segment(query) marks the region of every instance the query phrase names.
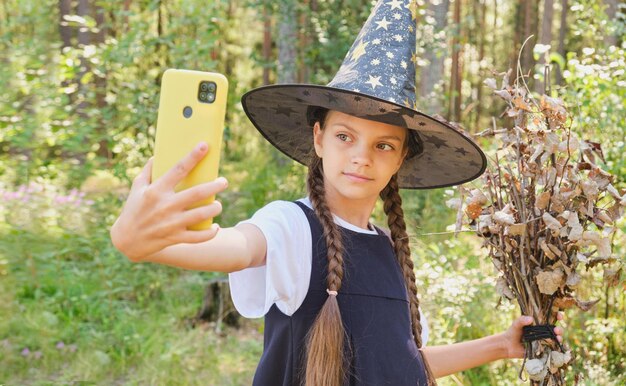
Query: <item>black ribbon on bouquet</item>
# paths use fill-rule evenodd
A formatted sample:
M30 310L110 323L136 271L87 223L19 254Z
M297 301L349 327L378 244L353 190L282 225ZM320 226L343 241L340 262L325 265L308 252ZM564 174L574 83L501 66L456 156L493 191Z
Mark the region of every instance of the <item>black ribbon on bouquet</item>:
M554 331L555 325L544 324L546 325L526 326L523 327L522 340L529 343L536 340L549 339L553 339L559 346L562 352L563 348L558 340L556 335Z
M558 341L556 333L554 331L555 325L545 324L543 325L527 326L523 326L522 331L522 340L527 343L537 340L548 339L553 339L557 344L562 352L566 352L559 341ZM550 302L547 315L546 320L550 320L551 313L554 296L551 296Z
M523 326L522 331L522 341L525 342L526 350L523 363L519 375L519 379L524 381L522 374L526 361L529 356L531 348L531 342L537 340L548 339L552 339L556 342L562 353L566 351L558 340L555 332L554 331L555 325L545 324L543 325L527 326ZM554 295L552 295L548 309L546 320L550 320L551 313Z

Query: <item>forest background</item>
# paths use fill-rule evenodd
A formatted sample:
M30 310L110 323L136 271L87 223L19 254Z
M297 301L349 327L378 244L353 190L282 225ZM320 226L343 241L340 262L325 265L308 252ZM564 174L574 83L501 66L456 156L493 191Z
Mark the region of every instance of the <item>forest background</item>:
M231 82L221 170L232 186L220 197L225 209L218 223L231 226L273 199L295 199L305 194L304 170L268 145L244 116L239 97L252 87L279 82L308 82L322 85L331 80L373 5L373 1L207 0L0 0L0 385L96 384L249 385L262 348L263 320L243 321L238 329L196 319L207 283L224 275L129 262L111 246L108 231L122 207L131 182L152 153L160 76L169 67L223 72ZM572 129L583 137L603 144L605 169L618 177L617 188L626 188L626 160L623 156L626 126L626 6L616 0L441 0L419 3L417 63L418 104L424 112L439 114L474 133L511 124L501 114L505 107L482 82L488 78L500 79L509 68L524 74L531 91L563 98L572 116ZM494 288L496 273L477 237L465 233L455 238L449 231L456 214L444 204L456 189L403 192L422 302L431 331L428 345L451 343L503 331L520 312L513 304L500 300ZM603 269L588 269L578 289L578 298L599 301L588 313L571 308L565 316L565 340L575 354L567 379L580 372L588 385L621 385L626 383L626 285L620 275L612 287L602 285ZM505 385L522 383L517 378L521 360L497 362L440 380L442 385ZM615 241L616 267L625 262L623 231ZM497 145L483 138L480 144L490 152ZM519 57L521 44L532 35ZM545 65L552 74L544 81Z

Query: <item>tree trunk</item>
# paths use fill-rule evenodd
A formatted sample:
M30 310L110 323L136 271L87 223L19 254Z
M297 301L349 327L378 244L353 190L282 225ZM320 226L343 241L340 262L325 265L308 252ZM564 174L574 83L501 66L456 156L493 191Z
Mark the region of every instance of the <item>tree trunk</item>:
M10 23L10 16L7 4L7 0L2 0L2 16L0 19L0 23L1 21L5 25L7 30L9 29Z
M554 9L553 0L544 0L542 24L539 41L543 45L551 45L552 39L552 29ZM538 79L535 79L534 90L540 94L545 93L549 87L549 79L546 79L545 74L545 66L551 64L546 62L546 57L551 50L547 50L545 54L540 55L538 61L540 73Z
M235 60L234 55L230 55L227 49L221 50L224 64L224 73L230 76L234 71L235 64ZM235 13L235 2L229 0L227 10L227 20L234 20L236 16ZM226 38L229 39L222 42L224 47L231 45L231 44L236 45L236 42L232 42L230 38ZM223 36L229 36L225 32L227 31L222 31L218 30L218 34L223 32Z
M522 51L520 59L522 67L520 73L523 74L533 73L533 48L537 40L537 36L535 33L531 40L530 38L524 47L524 51ZM535 14L533 13L535 0L524 0L524 27L521 42L522 43L532 35L534 29L533 27Z
M65 16L71 14L71 0L59 0L59 30L62 42L62 49L71 46L72 30L65 20Z
M438 109L440 109L442 101L440 97L442 93L436 93L435 90L442 82L444 71L444 63L445 55L433 49L429 49L424 52L424 59L428 62L420 72L419 87L419 94L420 98L424 103L420 106L423 111L430 114L441 113ZM449 0L443 0L436 4L430 2L428 7L427 14L435 18L435 24L433 33L437 34L446 29L447 25L447 18L450 2Z
M91 41L91 33L88 29L84 27L80 27L78 31L78 47L89 45ZM77 15L85 17L86 16L91 16L91 7L90 0L79 0L77 8Z
M491 57L493 61L493 65L494 69L498 69L498 64L496 52L496 43L498 40L496 36L498 29L497 25L498 17L498 0L494 0L493 30L491 34L490 47L491 45ZM504 68L504 70L508 70L508 68Z
M93 37L95 44L101 44L105 42L105 36L107 36L107 28L105 22L105 11L97 2L94 6L93 14L96 24L97 31Z
M194 327L200 322L214 322L216 331L221 332L223 323L236 328L240 326L240 317L235 308L230 295L230 290L227 278L219 278L210 281L206 287L201 308L190 322Z
M617 16L618 4L618 0L603 0L606 7L605 11L610 25L615 23ZM616 31L613 31L613 33L607 33L604 37L604 42L607 47L612 46L618 46L618 35Z
M278 83L296 83L297 67L296 68L297 44L297 14L294 0L282 0L280 8L278 31L279 38L278 41L278 68L277 73Z
M76 107L76 114L83 121L87 121L88 115L86 111L89 106L89 102L87 101L88 91L88 85L82 81L83 77L90 71L91 67L88 59L80 55L80 67L75 81L78 86L77 92L76 92L78 104ZM77 47L80 49L90 44L91 40L91 32L84 26L79 27L77 35L78 39L78 43ZM77 7L77 15L82 17L91 16L91 7L90 0L79 0ZM75 154L80 166L85 165L86 157L84 153Z
M124 33L128 31L129 21L129 12L131 1L132 0L124 0L124 6L123 4L124 13L122 25L122 30Z
M566 55L565 39L567 31L567 20L568 0L561 0L561 9L560 22L558 44L558 52L564 60L567 60ZM557 67L555 79L555 83L558 85L563 85L563 80L562 69L559 67Z
M309 38L310 23L308 22L309 18L306 11L301 11L299 19L298 37L299 47L299 61L297 81L299 83L308 83L309 73L308 65L306 62L306 50L310 43ZM310 9L309 0L303 0L303 9Z
M462 30L460 21L461 19L461 0L455 0L454 7L454 24L457 30L455 32L452 41L452 54L451 75L449 91L449 106L447 119L457 122L461 122L460 121L461 82L461 39L461 30Z
M532 74L535 61L533 55L533 47L537 41L538 29L538 10L539 0L525 0L524 19L524 31L521 42L525 41L528 37L533 36L527 43L521 56L522 74Z
M71 0L59 0L59 31L62 43L61 49L63 50L68 47L72 47L72 38L74 34L73 28L69 26L65 20L65 16L72 14ZM63 88L68 87L72 82L68 80L64 80L60 83ZM69 94L68 97L71 103L74 99L74 94Z
M166 10L165 0L155 0L156 16L156 29L157 37L154 49L155 53L153 61L155 68L169 68L170 60L168 53L168 46L162 43L160 38L164 35L166 27L167 21L164 10ZM158 74L154 80L155 84L160 85L161 77L161 73L159 70ZM192 35L187 37L193 39Z
M515 11L513 12L514 30L514 35L512 45L512 50L510 53L510 60L509 66L512 70L512 75L510 79L510 83L514 83L515 78L517 77L518 67L518 60L519 50L521 46L523 33L523 25L525 5L526 0L519 0L514 7Z
M94 74L94 80L96 105L100 114L98 119L99 123L97 130L100 134L99 147L97 153L98 156L106 160L105 166L110 168L113 156L109 149L109 137L107 134L107 124L104 120L102 114L106 107L106 98L107 79L108 73L105 67L101 68L102 76ZM101 50L104 45L107 32L105 25L105 11L96 3L94 7L93 12L97 30L93 37L93 43Z
M263 49L262 51L264 64L263 69L263 85L270 85L270 70L269 65L271 58L272 48L271 25L271 15L268 9L268 5L266 3L263 10L264 30Z
M513 48L511 55L511 66L513 70L513 77L509 80L512 82L519 76L524 76L529 73L533 73L534 64L533 51L533 47L537 41L538 27L537 17L539 0L519 0L515 8L514 18L515 22L515 34ZM533 38L530 38L524 47L524 50L520 53L521 46L532 34ZM521 68L518 68L518 56L520 64Z
M481 64L484 58L485 51L486 29L486 16L487 0L482 0L480 6L481 13L480 16L480 24L476 31L479 36L479 56L478 60L479 66L478 81L476 86L477 90L476 102L477 102L476 112L474 126L478 131L482 112L483 80L484 76L482 70Z
M529 39L523 50L520 54L520 62L521 67L520 72L522 76L532 70L531 65L532 61L532 48L537 40L537 36L530 38L532 27L532 7L534 0L524 0L523 5L524 5L523 12L523 26L520 44Z

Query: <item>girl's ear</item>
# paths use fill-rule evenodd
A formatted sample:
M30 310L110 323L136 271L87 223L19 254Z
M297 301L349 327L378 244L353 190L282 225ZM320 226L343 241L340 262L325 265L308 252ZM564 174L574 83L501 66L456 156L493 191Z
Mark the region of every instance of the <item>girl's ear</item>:
M322 138L323 134L319 122L315 122L313 129L314 145L315 151L318 157L322 159Z

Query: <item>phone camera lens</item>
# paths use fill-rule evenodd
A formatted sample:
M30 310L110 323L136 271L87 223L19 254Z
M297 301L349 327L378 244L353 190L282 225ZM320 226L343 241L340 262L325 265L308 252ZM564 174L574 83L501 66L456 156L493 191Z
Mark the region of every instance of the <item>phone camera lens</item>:
M201 89L201 91L207 91L209 87L209 86L206 82L202 82L200 87Z
M207 95L207 99L209 102L213 102L215 99L215 94L209 94Z
M200 98L201 100L205 100L207 96L208 95L204 92L201 92L200 94Z
M209 83L208 88L210 92L215 92L216 88L216 84L214 83Z

